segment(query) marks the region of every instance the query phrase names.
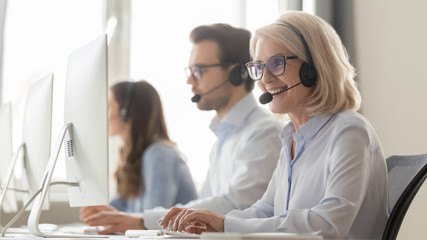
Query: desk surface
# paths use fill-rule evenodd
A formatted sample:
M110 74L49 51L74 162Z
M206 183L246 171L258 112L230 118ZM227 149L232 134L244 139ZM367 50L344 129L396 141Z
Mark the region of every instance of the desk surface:
M186 238L161 237L151 237L129 238L124 235L105 235L105 238L101 238L91 237L89 234L87 238L48 238L38 237L31 234L8 234L4 237L0 237L0 239L15 240L41 239L52 240L68 240L85 239L104 240L102 239L120 240L124 240L124 239L128 240L132 239L137 240L141 239L152 240L164 239L173 240L181 240ZM272 237L267 235L263 237L262 236L246 238L248 237L238 238L234 238L220 237L218 236L214 238L204 237L199 239L203 239L210 240L208 239L216 240L220 240L218 239L224 240L228 239L229 240L239 239L244 240L251 240L255 239L262 240L278 239L287 240L319 240L323 239L322 237L306 236L294 236Z
M81 239L95 239L99 240L108 239L116 240L131 239L135 240L144 239L150 240L153 239L166 239L170 240L181 239L191 239L183 236L179 237L169 236L148 236L132 237L128 237L124 235L84 235L84 237L76 238L71 237L49 238L45 238L36 236L29 233L27 229L23 228L13 228L7 233L6 233L5 237L0 237L0 240L5 239L21 240L28 239L48 239L55 240L62 239L60 240L74 239L72 240ZM248 234L226 233L208 233L200 235L200 238L196 238L196 239L217 240L235 240L239 239L244 240L252 240L256 239L261 240L266 239L301 240L320 240L324 239L320 236L306 235L299 235L280 233L262 233ZM72 235L72 234L61 232L56 231L52 231L47 234L66 235ZM193 235L192 239L195 239Z
M29 233L7 233L4 237L0 237L0 240L6 239L11 240L19 240L36 239L55 240L59 240L59 239L63 240L67 240L67 239L71 240L82 239L94 239L98 240L111 239L118 240L127 239L127 240L132 238L128 238L124 235L87 235L87 237L81 238L66 238L68 237L60 238L45 238L36 236ZM133 238L133 239L137 240L139 238ZM65 234L63 233L56 233L59 234ZM102 238L99 237L102 236Z

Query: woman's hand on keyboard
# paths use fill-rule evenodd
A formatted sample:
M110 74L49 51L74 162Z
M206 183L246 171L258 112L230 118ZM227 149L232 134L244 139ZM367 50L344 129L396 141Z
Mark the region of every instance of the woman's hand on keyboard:
M205 231L210 232L224 232L224 226L225 216L217 214L209 210L204 209L200 210L184 208L172 207L164 217L159 220L159 224L164 228L170 227L168 228L173 231L185 231L191 233L196 233L198 234Z

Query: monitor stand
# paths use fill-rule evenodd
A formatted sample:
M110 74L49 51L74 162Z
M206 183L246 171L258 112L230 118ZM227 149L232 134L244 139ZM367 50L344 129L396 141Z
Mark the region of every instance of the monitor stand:
M48 234L41 231L39 227L39 221L40 217L43 207L44 202L48 193L49 188L54 169L65 137L68 130L72 127L72 123L68 123L63 126L59 133L55 146L49 159L41 185L41 193L36 197L28 219L28 228L31 234L42 237L53 238L88 238L89 235L65 234ZM108 236L95 235L91 235L90 234L90 238L105 238Z
M8 171L6 175L3 183L1 187L0 204L0 211L1 211L6 194L7 190L9 190L9 185L13 175L14 170L19 154L25 146L24 144L21 144L17 152L13 158L12 161L9 166ZM1 218L1 212L0 214L0 220Z

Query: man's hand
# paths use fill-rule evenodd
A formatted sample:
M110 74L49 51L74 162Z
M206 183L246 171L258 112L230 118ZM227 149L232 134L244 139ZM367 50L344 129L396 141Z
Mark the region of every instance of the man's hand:
M102 211L83 219L85 224L91 226L102 226L106 229L97 233L104 234L123 233L127 230L132 229L136 230L137 229L144 230L146 229L144 225L141 217L129 215L123 212L115 211Z
M80 210L80 220L85 221L83 220L91 216L100 212L105 212L110 211L117 212L119 211L115 208L111 206L107 205L102 205L98 206L93 206L81 207Z

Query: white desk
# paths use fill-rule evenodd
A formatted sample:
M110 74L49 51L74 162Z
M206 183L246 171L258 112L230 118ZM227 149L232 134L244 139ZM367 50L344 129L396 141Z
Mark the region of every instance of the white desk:
M279 239L286 240L320 240L324 239L320 236L300 235L273 233L247 234L212 233L208 233L204 235L197 239L216 240L268 240L272 239L279 240ZM139 238L135 237L131 238L124 235L87 235L87 237L81 238L48 238L38 237L33 235L29 233L17 233L16 229L11 229L16 231L13 233L7 233L4 237L0 237L0 240L6 239L11 240L41 239L50 240L77 240L81 239L108 240L137 240L144 239L149 240L168 239L168 240L187 239L184 237L178 237L164 236L156 237L152 236L140 237ZM51 234L68 234L61 232L51 232ZM26 229L21 229L22 232Z
M91 237L85 238L48 238L38 237L31 234L8 234L4 237L0 237L1 240L5 239L10 240L22 240L35 239L54 240L71 240L92 239L96 240L109 239L120 240L124 239L128 240L131 239L123 235L106 235L106 238L89 238ZM135 238L135 240L138 240L138 238Z
M14 234L3 237L0 237L1 240L5 239L10 240L29 240L33 239L56 240L79 240L83 239L88 240L98 240L102 239L111 240L139 240L143 239L148 240L157 240L161 239L174 240L181 240L184 238L168 238L170 237L164 238L159 237L143 238L129 238L123 235L106 235L106 238L89 238L91 237L85 238L47 238L37 237L33 235L29 234L28 235L22 234ZM261 240L273 240L273 239L277 240L281 239L282 240L320 240L324 238L309 237L305 236L300 236L277 238L271 238L267 236L268 237L260 238L241 238L239 239L246 240L256 240L254 239ZM210 239L215 240L233 240L235 239L225 238L202 238L208 240Z

